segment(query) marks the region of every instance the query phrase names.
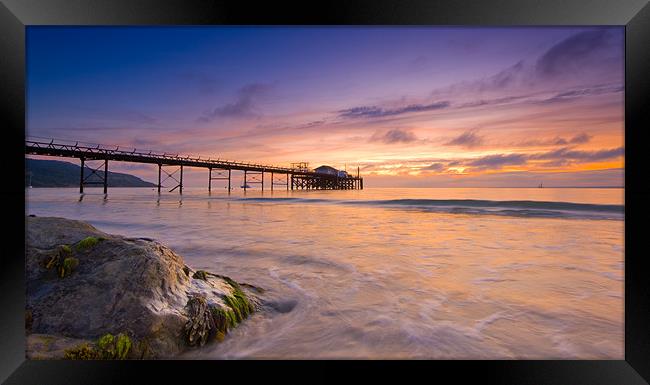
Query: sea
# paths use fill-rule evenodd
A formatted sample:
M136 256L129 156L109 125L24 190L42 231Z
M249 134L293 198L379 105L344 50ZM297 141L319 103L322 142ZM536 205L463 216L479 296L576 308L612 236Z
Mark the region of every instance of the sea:
M359 190L262 191L255 189L227 191L219 189L209 194L206 188L184 188L182 196L177 191L160 194L152 188L110 188L106 197L100 189L88 188L83 196L74 188L26 188L26 214L84 220L107 233L154 238L182 255L189 266L225 275L266 289L264 298L268 305L228 334L223 342L189 350L182 359L300 359L311 358L358 359L624 359L624 190L619 188L370 188Z

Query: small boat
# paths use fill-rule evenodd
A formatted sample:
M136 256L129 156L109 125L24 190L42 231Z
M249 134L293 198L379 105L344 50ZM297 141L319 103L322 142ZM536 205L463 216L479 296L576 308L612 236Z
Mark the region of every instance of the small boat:
M251 188L251 186L247 184L243 185L242 185L239 187L243 189L250 188Z

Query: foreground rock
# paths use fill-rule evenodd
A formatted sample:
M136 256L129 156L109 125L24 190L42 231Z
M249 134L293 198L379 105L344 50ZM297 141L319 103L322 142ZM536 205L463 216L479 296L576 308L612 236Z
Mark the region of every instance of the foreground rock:
M26 243L27 307L26 312L27 356L34 359L51 358L99 359L108 358L170 358L191 347L223 339L230 329L236 326L260 306L259 295L263 290L245 284L239 284L227 277L203 271L195 271L185 265L182 257L154 240L142 238L129 238L104 233L83 222L60 218L40 217L27 217Z

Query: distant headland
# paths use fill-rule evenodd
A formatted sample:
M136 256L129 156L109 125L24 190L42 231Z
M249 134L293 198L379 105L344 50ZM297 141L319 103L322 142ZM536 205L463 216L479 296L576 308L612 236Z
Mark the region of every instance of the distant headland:
M80 166L65 161L43 160L26 158L25 169L25 187L31 186L35 188L38 187L79 187L79 182ZM156 185L129 174L112 172L108 172L109 187L156 187ZM101 180L95 175L91 175L88 180L92 182L94 177L99 181ZM91 174L90 169L86 167L84 174L87 175Z

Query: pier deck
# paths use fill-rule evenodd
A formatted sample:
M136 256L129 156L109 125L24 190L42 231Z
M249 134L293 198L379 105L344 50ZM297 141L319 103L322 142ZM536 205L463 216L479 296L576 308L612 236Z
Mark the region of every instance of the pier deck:
M227 180L229 192L232 188L232 170L244 171L243 189L247 189L250 184L259 184L264 191L264 174L270 173L270 188L281 186L287 190L308 189L330 189L334 190L353 189L363 189L363 178L350 175L343 177L306 170L302 167L298 168L275 166L227 160L206 158L201 156L194 157L181 155L148 151L141 151L97 144L91 145L52 140L33 140L27 139L25 147L25 154L58 157L76 158L80 160L81 167L79 189L82 194L85 185L102 183L105 194L108 188L108 169L109 161L115 161L158 165L158 192L161 192L162 182L171 179L176 183L170 191L178 190L182 195L183 185L183 167L192 167L208 169L208 191L212 190L212 180ZM96 169L85 165L88 160L102 161L104 163ZM87 179L92 175L99 176L100 182L91 182ZM175 171L169 173L165 167L176 167ZM90 169L90 174L86 176L85 169ZM161 180L164 172L165 178Z

